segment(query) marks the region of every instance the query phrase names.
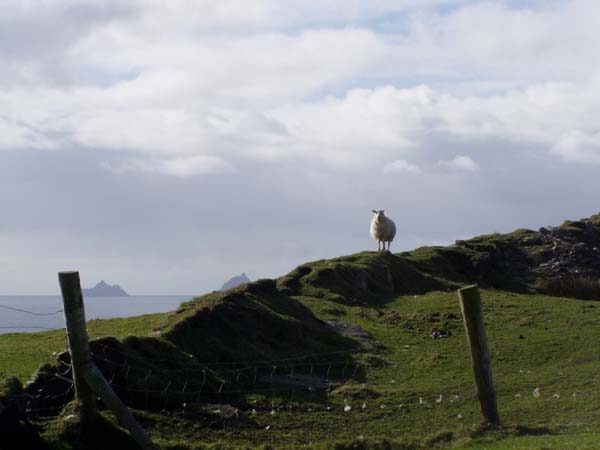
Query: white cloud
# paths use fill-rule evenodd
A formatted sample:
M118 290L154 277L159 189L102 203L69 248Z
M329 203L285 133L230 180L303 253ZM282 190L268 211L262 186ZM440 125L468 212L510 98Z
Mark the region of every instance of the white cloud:
M224 159L214 156L197 155L189 157L179 157L167 159L154 159L150 160L144 159L134 159L115 167L108 163L104 163L107 168L117 173L130 172L136 172L153 173L165 175L170 175L181 178L200 175L230 173L235 172L235 168Z
M18 123L4 119L0 115L0 149L10 150L24 148L55 148L56 144L43 133L26 124Z
M205 154L211 149L211 135L202 116L197 114L189 113L184 110L163 109L156 109L123 111L103 110L99 109L79 118L81 120L74 126L72 137L76 142L84 146L115 150L132 150L144 153L165 155L184 154Z
M4 53L2 61L26 78L15 77L1 95L1 127L7 130L3 148L76 146L139 153L150 164L178 157L225 157L234 165L237 159L304 160L339 169L358 169L369 163L378 166L424 151L432 162L448 159L442 147L430 151L429 141L442 135L470 143L492 139L539 144L567 160L594 160L597 153L593 142L600 113L600 57L595 50L600 43L595 27L600 10L596 2L577 0L533 8L510 8L501 2L383 1L318 1L319 9L300 0L282 4L273 0L239 1L173 1L137 0L125 9L113 1L100 9L74 0L36 9L31 2L0 10L0 22L16 15L24 30L37 24L68 23L76 13L86 15L85 25L48 41L52 62L36 57L46 42L36 40L19 59L14 51ZM384 26L378 22L391 12L401 15L401 20L388 19ZM431 7L443 4L453 6L440 13ZM55 80L47 83L47 71L53 71Z
M536 6L509 7L505 2L475 1L455 9L451 13L414 14L408 33L392 38L394 46L389 58L389 70L398 75L409 66L412 73L428 76L444 77L454 82L462 78L478 81L485 79L517 81L520 85L558 79L586 80L591 72L597 74L600 57L596 51L600 38L596 32L597 24L600 19L600 5L593 0L572 0L559 2L546 2Z
M0 154L6 217L2 229L29 229L28 235L53 240L49 229L67 230L74 236L87 229L89 246L81 252L91 267L102 262L109 271L114 260L105 256L116 248L131 270L144 283L166 290L158 268L190 254L189 265L214 267L214 254L222 255L222 271L243 261L278 276L281 260L298 262L360 250L369 246L368 235L355 232L374 201L403 215L399 246L406 248L500 228L551 223L570 214L577 218L597 196L593 164L600 162L600 33L600 3L595 0L536 1L406 0L171 0L92 1L84 0L9 0L0 2L0 137ZM450 186L441 170L475 170L486 167L486 177L457 177ZM484 212L477 223L465 222L453 212L468 205ZM27 257L44 273L53 272L52 257L41 268L42 242ZM334 243L323 222L325 215L334 227L343 221L346 232ZM160 263L139 271L140 249L149 251ZM294 251L278 242L292 232ZM266 231L248 245L247 231ZM140 234L137 248L128 247L132 234ZM256 259L257 248L269 248L268 256ZM185 178L185 183L170 183L161 177ZM189 246L199 235L208 245ZM453 218L440 229L438 216ZM222 220L217 225L205 220L218 214ZM418 230L418 241L402 239ZM559 187L554 180L563 176L571 177ZM187 286L195 286L199 278L190 276ZM97 170L101 161L112 173ZM415 195L397 196L412 189ZM240 237L227 245L228 236ZM164 242L160 249L150 244Z
M114 24L89 35L71 48L70 55L81 64L109 69L114 72L140 72L140 76L126 83L112 93L120 99L153 102L173 101L200 104L223 102L239 105L275 104L286 99L299 99L320 89L351 79L367 70L384 56L385 47L380 38L372 30L356 27L315 29L289 33L267 31L262 33L215 36L179 34L174 30L163 39L155 40L155 30L130 28L127 24Z
M583 132L579 130L574 130L563 135L553 147L553 150L567 160L572 161L600 164L600 132Z
M446 169L474 172L479 170L479 165L468 156L463 155L459 155L448 161L438 161L438 165Z
M291 104L272 112L270 116L283 124L289 135L289 139L304 156L317 158L337 167L360 167L367 162L376 162L382 158L388 159L390 154L403 153L409 151L414 147L423 123L430 113L431 90L425 86L420 86L413 89L397 89L392 86L384 86L373 89L353 89L342 98L329 97L318 101Z
M388 174L407 173L420 174L421 170L418 166L411 164L404 160L396 160L384 164L383 169L383 174Z
M237 159L302 160L320 163L340 169L359 169L367 165L381 166L387 162L420 154L433 162L447 159L443 147L427 150L432 137L458 139L465 145L484 145L486 140L503 140L509 148L514 143L529 143L545 147L553 155L558 155L566 160L597 161L597 122L600 117L600 90L594 80L584 85L569 83L545 83L490 96L485 94L455 95L425 85L402 89L390 85L367 89L352 89L339 98L331 96L298 102L291 99L277 107L235 108L224 101L217 101L211 106L202 104L194 95L170 105L166 98L146 99L136 87L119 97L125 86L119 85L105 89L80 88L65 92L51 88L18 89L0 94L2 103L8 106L0 125L4 131L3 148L55 148L73 144L88 148L112 150L117 155L124 150L147 156L148 160L182 157L203 156L225 157L235 165Z

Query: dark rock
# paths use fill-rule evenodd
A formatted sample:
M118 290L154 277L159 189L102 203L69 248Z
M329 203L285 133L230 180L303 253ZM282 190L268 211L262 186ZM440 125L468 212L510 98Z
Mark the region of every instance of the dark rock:
M29 396L26 407L29 412L29 417L35 418L45 416L51 416L58 415L64 406L74 398L74 393L70 363L70 357L67 351L59 355L57 361L57 365L45 364L39 368L33 380L25 386L24 392Z
M6 398L0 398L0 450L44 450L49 448L41 438L38 431L19 410L17 404Z
M523 240L523 244L527 246L535 246L540 245L544 243L544 241L541 236L534 236L526 238Z
M448 330L443 330L433 329L431 332L431 338L435 340L440 339L448 338L451 336L451 332Z

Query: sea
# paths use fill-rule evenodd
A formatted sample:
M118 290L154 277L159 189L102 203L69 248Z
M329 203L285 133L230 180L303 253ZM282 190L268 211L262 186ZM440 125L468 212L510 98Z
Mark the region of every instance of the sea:
M50 295L30 295L8 296L0 296L0 334L20 332L34 332L65 328L65 323L62 308L62 297ZM96 319L119 318L170 311L175 309L183 302L192 299L193 295L131 295L126 297L88 297L84 298L86 320Z

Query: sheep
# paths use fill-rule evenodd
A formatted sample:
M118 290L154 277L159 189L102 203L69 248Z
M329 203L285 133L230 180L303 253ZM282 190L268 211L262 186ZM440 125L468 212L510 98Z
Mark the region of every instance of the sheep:
M391 241L394 239L396 231L396 227L394 222L384 214L384 210L373 210L374 216L371 222L370 231L372 238L378 241L378 251L386 251L386 242L388 243L387 250L389 251ZM383 242L383 249L380 247Z

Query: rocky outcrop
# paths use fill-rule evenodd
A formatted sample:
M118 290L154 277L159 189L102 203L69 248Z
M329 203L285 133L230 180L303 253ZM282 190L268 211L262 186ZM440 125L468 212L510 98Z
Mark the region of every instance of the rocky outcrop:
M570 276L591 277L600 277L600 232L594 223L588 220L569 223L569 225L555 228L543 228L522 244L528 248L532 263L532 270L541 277L550 278Z
M421 272L434 277L463 284L468 283L477 283L484 287L491 287L501 289L526 291L534 289L549 293L555 293L557 286L578 285L586 284L586 298L600 297L600 286L596 286L600 277L600 214L589 218L576 221L568 221L557 227L543 227L536 231L523 229L507 234L496 234L481 236L467 240L457 240L454 245L445 247L423 247L411 252L406 252L402 254ZM562 289L558 295L578 297L573 291L572 295ZM596 291L592 296L589 290Z
M251 281L244 272L241 275L233 277L223 284L223 285L219 291L223 291L237 287L243 284L249 283Z
M84 297L125 297L129 295L118 285L111 285L107 284L103 279L92 288L84 288L82 294L83 292Z

